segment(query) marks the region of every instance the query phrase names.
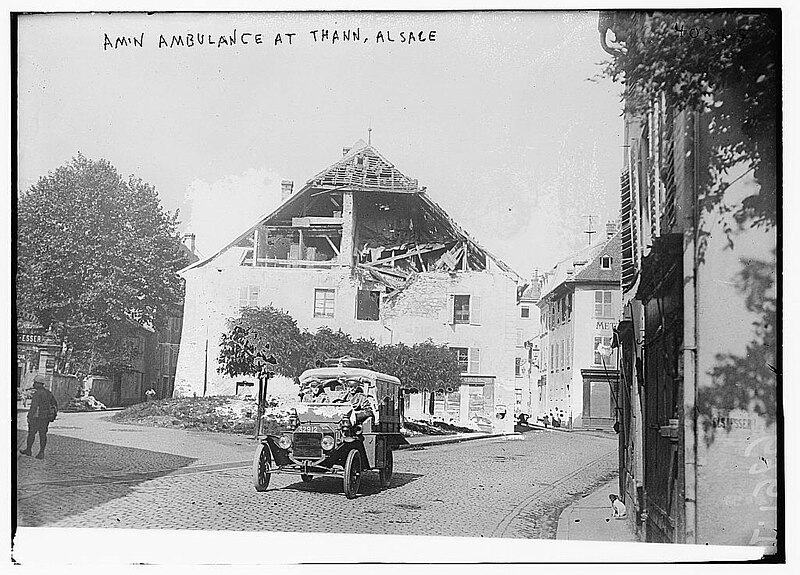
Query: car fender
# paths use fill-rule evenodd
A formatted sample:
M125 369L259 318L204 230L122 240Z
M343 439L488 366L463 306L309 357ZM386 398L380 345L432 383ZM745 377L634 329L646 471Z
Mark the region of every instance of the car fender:
M366 467L370 468L374 468L375 464L376 435L372 434L365 434L364 436L363 443L360 442L362 455L365 459Z

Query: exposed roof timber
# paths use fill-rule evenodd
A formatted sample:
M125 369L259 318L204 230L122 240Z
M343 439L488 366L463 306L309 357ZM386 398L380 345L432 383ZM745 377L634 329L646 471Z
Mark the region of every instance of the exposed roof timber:
M452 229L460 236L475 250L487 256L504 272L512 277L516 281L522 281L522 278L496 256L484 248L473 239L437 204L423 191L417 195L422 199L423 203L430 207L435 215L445 220Z
M306 185L299 191L287 198L273 210L262 216L244 232L212 255L202 260L200 260L180 270L176 273L181 274L195 268L200 267L211 261L224 252L233 247L245 238L252 234L255 228L274 217L291 205L297 203L311 186Z
M391 263L395 261L413 257L419 255L443 249L447 246L444 244L439 243L435 244L427 244L414 248L403 254L380 259L370 263L374 266Z
M331 247L334 251L337 257L340 255L339 247L338 249L328 235L324 235L325 238L328 242Z
M378 268L368 264L356 264L360 267L372 271L396 277L403 279L407 278L409 274L399 271L392 269Z
M319 188L327 188L350 187L354 190L390 191L394 193L413 193L419 189L418 182L404 175L390 162L373 147L359 139L350 149L346 155L330 166L309 179L307 183Z

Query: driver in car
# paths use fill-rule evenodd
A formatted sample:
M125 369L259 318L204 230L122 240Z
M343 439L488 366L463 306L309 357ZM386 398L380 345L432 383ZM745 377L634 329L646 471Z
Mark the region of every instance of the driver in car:
M374 418L374 411L368 397L364 392L362 387L357 384L350 384L348 388L346 400L351 405L352 409L349 418L350 429L354 428L370 418Z

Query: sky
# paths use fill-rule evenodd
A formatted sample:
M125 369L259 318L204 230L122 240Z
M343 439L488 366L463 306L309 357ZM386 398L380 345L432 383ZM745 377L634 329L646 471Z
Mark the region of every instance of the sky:
M587 215L594 215L595 229L618 217L622 134L620 87L598 77L607 54L600 48L596 12L466 12L374 13L45 14L20 17L18 37L18 188L23 191L80 152L92 159L106 158L124 175L134 174L157 187L164 208L180 211L180 231L196 233L198 250L211 256L280 202L280 179L294 180L296 188L341 157L343 147L370 136L373 146L402 172L415 179L474 238L525 277L535 268L546 269L586 244ZM359 30L359 41L330 41L334 30ZM141 39L141 46L112 46L118 37ZM219 35L230 37L236 29L237 45L220 45ZM173 35L181 35L185 46L170 46ZM410 43L408 31L428 40Z

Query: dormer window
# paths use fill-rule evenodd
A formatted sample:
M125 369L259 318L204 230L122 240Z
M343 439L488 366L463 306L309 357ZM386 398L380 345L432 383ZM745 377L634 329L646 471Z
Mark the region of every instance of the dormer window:
M605 255L601 257L600 264L601 269L610 270L611 268L612 258L609 256Z

